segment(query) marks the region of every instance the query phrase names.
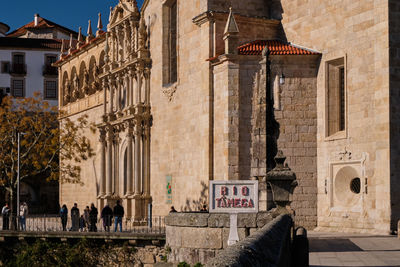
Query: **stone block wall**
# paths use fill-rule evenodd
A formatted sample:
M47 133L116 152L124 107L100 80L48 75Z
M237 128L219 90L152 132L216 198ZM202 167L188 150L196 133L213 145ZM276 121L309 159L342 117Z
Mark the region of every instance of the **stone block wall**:
M219 251L226 248L229 235L230 218L228 214L191 213L171 213L165 218L166 230L166 244L170 249L170 253L167 261L175 263L185 261L190 264L194 264L198 262L204 264L217 255ZM279 215L268 212L260 212L256 214L238 214L238 229L239 239L243 240L248 236L270 222Z
M279 125L278 149L283 151L283 154L287 157L286 162L295 173L298 184L293 195L293 201L291 207L295 212L295 223L312 230L317 224L317 139L317 93L316 80L319 58L312 56L293 56L291 57L272 57L272 77L278 78L282 71L286 77L285 84L279 86L279 97L274 95L275 109L275 118Z

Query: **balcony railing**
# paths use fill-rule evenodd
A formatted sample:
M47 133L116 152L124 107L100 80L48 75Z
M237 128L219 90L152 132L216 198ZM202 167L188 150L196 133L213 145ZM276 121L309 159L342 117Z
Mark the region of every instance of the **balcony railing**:
M10 74L25 75L27 74L27 71L26 64L13 63L11 66L10 73Z
M59 215L28 215L25 221L25 228L22 224L20 217L15 217L15 215L11 215L5 219L7 220L0 220L0 231L5 230L18 230L22 231L24 227L25 231L34 232L60 232L64 231L89 232L93 231L98 232L115 232L115 217L111 216L104 218L96 217L93 224L91 224L90 217L88 221L83 221L78 218L72 220L70 215L63 220ZM139 221L124 217L122 220L122 232L127 233L138 233L147 234L145 233L161 234L165 234L165 224L164 217L160 216L154 216L150 219L145 219ZM116 230L120 231L119 224ZM2 225L5 223L6 221L6 225Z
M56 76L58 75L58 71L57 67L54 67L50 65L44 65L43 68L43 75L46 76Z

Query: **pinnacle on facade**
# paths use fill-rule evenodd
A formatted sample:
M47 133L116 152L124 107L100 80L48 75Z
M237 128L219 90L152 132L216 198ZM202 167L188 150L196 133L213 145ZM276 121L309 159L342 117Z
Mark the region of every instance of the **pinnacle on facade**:
M230 8L228 19L225 28L224 32L223 39L225 42L225 54L237 54L237 50L239 39L238 37L239 33L238 25L237 24L232 11L232 8Z
M68 53L70 54L72 52L73 48L73 36L74 35L70 34L70 39Z
M108 39L109 33L106 33L106 38L104 50L105 54L105 62L108 63L109 61L109 54L108 56L109 49L109 45L108 41L109 41Z
M79 44L83 43L83 42L82 27L79 27L78 40L77 39L78 43Z
M225 28L224 32L224 36L228 34L235 34L239 33L238 25L237 24L232 11L232 7L230 7L230 9L228 19Z
M109 20L109 24L111 22L112 18L113 7L110 7Z
M60 56L60 60L63 56L65 51L64 39L61 39L61 47Z
M87 44L94 36L93 35L91 24L91 20L89 20L88 23L87 37L86 40Z
M99 35L101 32L103 28L102 20L101 17L101 13L99 13L98 16L98 21L97 28L96 37L99 36Z

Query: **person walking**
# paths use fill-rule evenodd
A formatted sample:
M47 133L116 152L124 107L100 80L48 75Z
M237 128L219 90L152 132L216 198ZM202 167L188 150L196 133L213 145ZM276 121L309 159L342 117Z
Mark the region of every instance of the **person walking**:
M86 231L89 231L89 227L90 223L89 216L90 210L89 206L86 206L85 210L84 208L84 212L83 216L85 221L85 227Z
M93 203L92 202L91 207L89 214L89 218L90 224L89 231L93 232L97 232L97 227L96 225L97 221L98 211L96 207L95 207Z
M79 227L79 220L80 214L79 210L77 206L77 203L74 203L74 205L71 209L71 220L72 224L71 231L78 231Z
M26 202L23 202L20 207L19 215L20 221L21 230L24 231L26 231L26 218L28 214L28 207Z
M3 230L9 230L9 223L10 209L7 202L6 204L5 202L5 206L2 208L2 212L1 212L3 219Z
M66 228L68 216L68 210L66 205L64 204L60 210L60 214L62 225L63 231L64 231L68 230Z
M117 232L117 227L119 223L120 232L122 232L122 219L124 215L124 209L120 204L120 200L117 200L117 203L114 209L113 213L115 217L115 227L114 232Z
M102 210L101 215L101 219L102 217L103 223L104 231L109 232L110 232L110 228L112 220L113 212L113 210L109 207L108 203Z

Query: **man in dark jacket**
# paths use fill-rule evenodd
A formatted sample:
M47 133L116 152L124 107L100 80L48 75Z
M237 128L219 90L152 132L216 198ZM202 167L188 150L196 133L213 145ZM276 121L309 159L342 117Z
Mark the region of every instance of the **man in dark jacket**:
M110 208L108 204L102 209L101 216L101 217L103 221L103 226L105 231L110 232L110 228L112 220L113 212L111 208Z
M120 228L120 232L122 232L122 219L124 215L124 209L120 204L120 200L117 200L117 203L115 207L113 212L115 217L115 228L114 232L117 232L117 227L119 223Z
M90 224L89 231L93 232L97 232L97 227L96 225L97 221L98 211L96 207L95 207L93 203L92 202L91 207L89 214L89 218Z

